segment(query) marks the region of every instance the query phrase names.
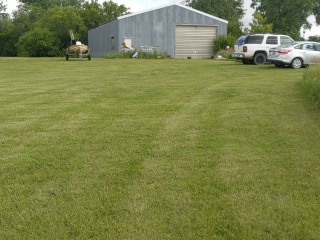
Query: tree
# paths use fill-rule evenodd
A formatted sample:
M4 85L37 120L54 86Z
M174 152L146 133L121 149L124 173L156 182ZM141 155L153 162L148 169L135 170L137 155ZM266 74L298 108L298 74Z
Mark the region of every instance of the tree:
M228 24L228 36L230 36L230 35L236 38L236 39L240 36L242 35L242 29L241 31L242 25L242 23L241 22L237 22L229 21ZM230 45L232 46L235 44Z
M204 12L232 22L240 22L240 21L244 14L243 4L243 0L186 0L185 2L187 6L189 6L193 8Z
M272 23L267 24L267 18L265 18L259 13L255 13L254 16L252 23L249 23L250 27L251 27L250 32L251 33L271 33L272 31Z
M319 42L320 42L320 35L315 35L317 36L309 36L308 40L310 41Z
M232 40L238 38L241 34L242 22L240 21L244 14L243 4L243 0L186 0L185 3L186 5L198 10L218 17L229 21L228 26L228 38Z
M84 0L18 0L19 2L23 4L36 6L46 9L52 8L57 6L62 7L69 7L80 8L84 2Z
M3 17L2 20L1 25L6 24L6 27L2 27L0 37L0 56L16 56L17 54L16 44L21 36L32 29L33 24L40 18L45 14L44 10L38 7L26 5L20 5L17 10L13 12L12 19L9 14L5 19Z
M129 13L129 9L122 4L120 5L117 4L111 0L109 1L104 1L102 4L104 18L107 22L108 21L112 20L120 16L125 15Z
M0 0L0 15L1 13L6 11L6 3L5 5L4 0Z
M279 33L286 34L297 40L301 38L300 34L300 30L303 26L304 29L310 29L311 25L307 20L308 17L313 14L315 15L317 24L320 24L320 5L319 0L307 0L303 1L289 0L252 0L251 7L255 8L257 12L261 13L263 17L267 18L267 23L273 23L273 31Z
M81 10L80 11L80 15L82 18L87 28L87 29L91 29L101 24L109 21L114 19L118 17L129 13L128 8L123 5L119 5L113 2L114 1L103 2L102 5L97 2L92 0L89 4L89 2L84 3Z
M42 28L36 27L22 36L19 40L17 44L18 56L35 57L42 57L49 56L49 57L62 55L59 49L60 42L58 38L51 32L46 28Z
M75 9L71 7L55 7L47 10L47 14L45 15L37 22L33 25L42 28L46 28L56 36L61 42L60 49L63 49L69 46L70 40L69 31L72 30L76 39L82 41L86 38L87 34L87 30L82 19Z

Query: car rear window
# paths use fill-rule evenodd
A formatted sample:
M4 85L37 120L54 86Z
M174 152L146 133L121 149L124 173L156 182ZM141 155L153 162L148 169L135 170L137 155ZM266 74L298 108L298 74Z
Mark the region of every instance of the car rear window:
M266 41L266 45L267 44L277 45L278 44L278 40L277 36L268 36Z
M316 51L320 51L320 44L315 44L317 45L314 45Z
M238 39L236 42L236 45L243 45L244 44L247 37L247 35L243 35L245 36L242 36L239 38Z
M261 35L261 36L259 35L257 36L249 36L246 38L246 42L244 43L249 44L261 44L263 40L264 37Z

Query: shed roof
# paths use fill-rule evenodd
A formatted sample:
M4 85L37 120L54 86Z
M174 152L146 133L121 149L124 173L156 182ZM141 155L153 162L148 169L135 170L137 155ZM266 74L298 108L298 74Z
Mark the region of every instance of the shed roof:
M228 21L214 16L203 12L192 8L178 3L173 3L169 4L161 6L154 8L149 9L142 11L130 14L118 17L117 19L122 19L137 15L148 12L164 8L176 5L177 6L181 7L186 9L197 13L213 19L226 23L228 23Z

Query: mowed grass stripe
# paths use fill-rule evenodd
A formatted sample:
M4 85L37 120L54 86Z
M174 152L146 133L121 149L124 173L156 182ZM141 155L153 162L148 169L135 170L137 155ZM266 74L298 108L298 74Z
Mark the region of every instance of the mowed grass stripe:
M1 58L0 62L1 126L0 179L1 189L0 238L119 239L317 239L319 227L317 220L319 188L320 129L319 112L310 105L300 86L303 70L277 69L270 65L262 66L247 66L232 62L163 60L114 60L94 59L90 62L74 60L67 62L61 59L43 59Z

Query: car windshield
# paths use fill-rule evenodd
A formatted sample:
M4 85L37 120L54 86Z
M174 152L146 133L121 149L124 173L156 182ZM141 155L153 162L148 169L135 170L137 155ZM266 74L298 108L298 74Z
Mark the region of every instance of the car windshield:
M247 37L247 35L242 35L244 36L239 37L237 41L236 40L236 45L243 45Z

